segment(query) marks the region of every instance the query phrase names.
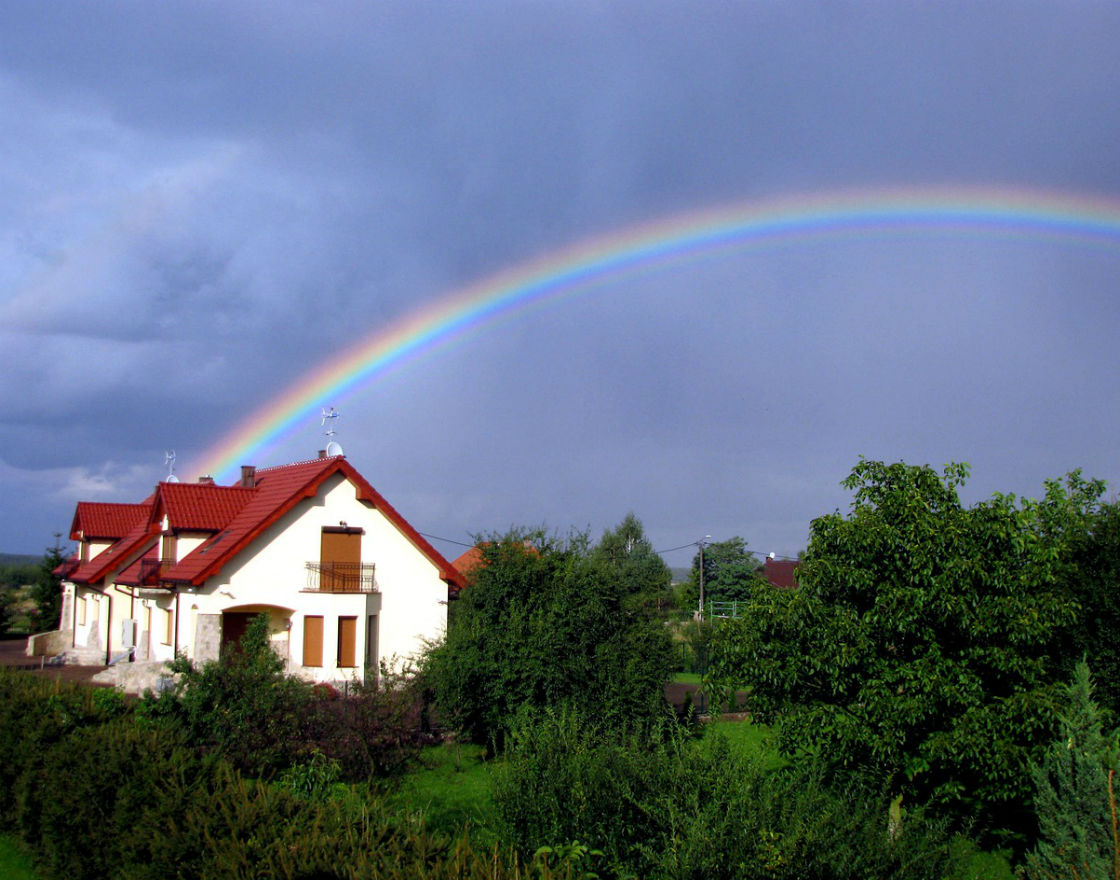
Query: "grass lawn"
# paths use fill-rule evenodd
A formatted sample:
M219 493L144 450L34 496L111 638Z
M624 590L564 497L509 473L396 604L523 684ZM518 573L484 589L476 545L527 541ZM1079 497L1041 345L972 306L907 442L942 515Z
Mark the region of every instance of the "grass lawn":
M37 880L37 875L33 872L30 859L23 851L16 839L7 835L0 835L0 876L8 880Z
M475 842L490 844L496 839L489 779L491 763L483 760L483 746L448 743L425 749L421 756L420 767L404 776L399 786L387 799L391 807L412 814L422 814L431 828L454 834L468 824Z
M700 685L702 679L701 675L697 673L678 672L673 674L671 681L675 683L684 684Z
M758 724L745 720L716 720L705 725L705 735L720 735L728 739L732 747L757 756L765 768L775 768L783 766L788 762L777 751L776 731L766 725Z

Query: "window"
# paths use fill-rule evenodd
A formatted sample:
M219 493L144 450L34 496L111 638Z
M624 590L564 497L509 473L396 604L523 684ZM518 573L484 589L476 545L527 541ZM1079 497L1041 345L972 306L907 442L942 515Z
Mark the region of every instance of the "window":
M81 596L78 601L78 625L85 625L87 621L87 600L85 596Z
M306 667L321 667L323 652L323 628L324 618L320 616L304 616L303 643L303 654L302 665Z
M174 628L174 615L172 610L168 609L165 613L165 630L163 640L163 644L168 645L172 644Z
M356 648L357 617L351 616L338 618L338 642L337 667L355 667L357 655Z
M161 549L161 561L166 564L174 564L177 560L177 536L172 533L166 533L162 536Z

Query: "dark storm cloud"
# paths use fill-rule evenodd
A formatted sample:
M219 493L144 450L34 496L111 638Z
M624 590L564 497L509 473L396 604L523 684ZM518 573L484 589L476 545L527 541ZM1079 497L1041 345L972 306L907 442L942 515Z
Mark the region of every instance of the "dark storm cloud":
M12 3L0 13L0 111L6 134L0 166L0 483L9 499L0 549L34 549L66 522L77 497L130 500L159 478L164 448L196 453L322 360L414 308L498 269L635 222L768 194L948 182L1120 195L1116 114L1118 8L1103 4L822 2L691 5L643 3ZM1036 491L1042 479L1078 465L1115 478L1113 394L1117 252L1024 243L910 241L903 246L864 242L763 254L665 271L505 324L349 400L342 428L352 460L420 526L455 536L523 521L601 527L635 509L664 546L709 533L744 533L759 549L798 550L810 518L845 502L837 484L859 454L920 460L974 459L978 490ZM318 440L314 422L276 455L301 455Z

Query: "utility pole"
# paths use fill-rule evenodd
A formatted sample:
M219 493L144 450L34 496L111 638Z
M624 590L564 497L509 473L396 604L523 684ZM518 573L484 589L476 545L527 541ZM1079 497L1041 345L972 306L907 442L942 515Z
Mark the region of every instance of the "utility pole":
M695 543L699 549L699 603L697 619L703 621L704 601L704 550L707 541L711 540L711 535L707 535Z

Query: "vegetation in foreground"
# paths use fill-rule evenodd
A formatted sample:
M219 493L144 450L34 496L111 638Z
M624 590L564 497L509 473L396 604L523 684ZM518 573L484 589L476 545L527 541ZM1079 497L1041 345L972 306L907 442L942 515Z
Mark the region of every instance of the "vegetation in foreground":
M660 689L676 657L657 611L668 590L668 577L633 516L594 546L579 534L563 542L526 530L488 541L484 561L456 614L445 645L434 648L421 678L362 694L342 712L332 693L283 678L262 634L216 665L180 664L180 690L131 705L112 692L80 692L0 675L0 822L29 845L44 877L122 876L465 877L1008 877L1006 860L980 851L961 831L1012 842L1022 877L1120 878L1116 802L1115 680L1108 680L1097 706L1087 666L1071 668L1080 653L1107 670L1116 640L1116 507L1099 503L1103 485L1072 474L1037 503L1001 496L967 509L955 493L966 472L860 462L848 482L857 494L851 513L816 520L798 592L777 593L742 566L750 615L688 635L712 660L704 686L748 689L755 716L781 722L771 735L756 724L698 729L665 713ZM425 688L436 694L443 723L457 727L458 741L423 751L417 702Z

